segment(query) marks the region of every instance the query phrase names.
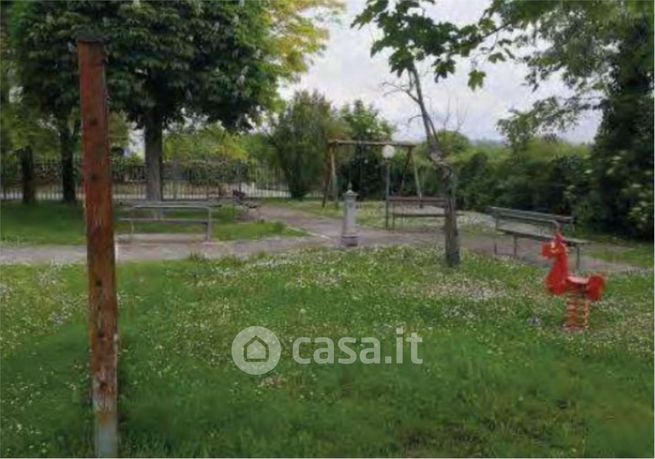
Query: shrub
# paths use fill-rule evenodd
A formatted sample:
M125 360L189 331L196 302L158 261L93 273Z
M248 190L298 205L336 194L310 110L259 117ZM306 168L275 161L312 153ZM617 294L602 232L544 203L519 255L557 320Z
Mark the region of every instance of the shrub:
M491 205L552 213L575 214L582 210L586 216L591 211L585 197L589 192L590 185L589 178L590 163L586 146L573 146L563 141L538 139L529 143L526 149L520 152L501 154L497 151L489 152L482 148L476 153L453 161L458 177L458 204L461 208L481 211Z
M380 198L384 197L385 189L385 166L380 147L366 146L357 145L348 151L345 159L339 168L339 182L343 191L350 183L361 199L376 197ZM385 120L381 118L378 111L371 105L367 106L360 100L356 100L351 106L347 105L341 109L339 115L347 130L347 135L350 139L364 141L382 141L390 139L393 129Z
M312 190L317 188L321 182L327 143L330 137L334 136L339 129L339 124L336 116L325 97L316 92L311 94L305 91L295 93L292 100L272 123L271 142L275 149L278 164L284 175L292 198L300 199Z

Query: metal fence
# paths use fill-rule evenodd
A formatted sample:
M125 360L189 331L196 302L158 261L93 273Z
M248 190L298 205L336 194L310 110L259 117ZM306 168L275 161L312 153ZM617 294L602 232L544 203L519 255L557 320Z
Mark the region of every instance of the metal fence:
M286 198L290 196L283 174L275 167L260 163L235 160L190 160L164 162L163 173L163 198L175 200L192 200L213 199L232 195L233 190L238 190L253 198ZM112 163L113 187L113 200L137 200L146 198L146 170L143 161L137 158L113 158ZM35 187L37 200L62 200L61 162L57 159L34 158ZM9 156L2 159L1 182L1 199L6 200L22 200L22 174L18 158ZM81 165L81 158L75 157L74 162L76 193L78 198L83 196Z

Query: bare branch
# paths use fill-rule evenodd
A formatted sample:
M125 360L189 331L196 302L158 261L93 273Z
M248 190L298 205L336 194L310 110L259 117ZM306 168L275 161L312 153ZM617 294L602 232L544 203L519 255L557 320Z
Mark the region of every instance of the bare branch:
M416 103L418 103L418 101L413 93L412 84L407 85L403 85L395 83L389 82L383 82L382 87L387 86L393 89L392 90L385 92L384 95L385 96L401 92L408 96Z

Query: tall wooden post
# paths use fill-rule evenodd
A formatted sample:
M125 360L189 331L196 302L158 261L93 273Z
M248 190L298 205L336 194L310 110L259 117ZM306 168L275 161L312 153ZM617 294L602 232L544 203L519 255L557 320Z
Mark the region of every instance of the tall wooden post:
M328 197L330 182L331 173L330 166L330 162L329 158L331 153L332 145L329 144L324 159L324 173L323 188L322 207L324 208L326 204Z
M89 311L89 331L91 354L91 375L93 406L95 418L95 452L98 457L116 457L118 452L117 421L117 370L118 322L116 289L112 199L111 160L109 149L107 95L105 83L105 52L101 42L91 37L80 37L77 42L79 67L83 148L84 152L83 167L87 248Z

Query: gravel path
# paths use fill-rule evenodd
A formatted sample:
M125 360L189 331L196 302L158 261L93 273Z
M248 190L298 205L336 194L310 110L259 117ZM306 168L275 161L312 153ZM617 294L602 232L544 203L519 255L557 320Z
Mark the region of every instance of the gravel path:
M248 241L205 242L194 236L176 234L172 235L153 234L149 235L139 235L131 242L118 237L116 246L117 260L121 262L167 260L177 260L196 255L207 258L246 257L263 253L275 253L306 249L312 247L340 247L341 220L318 216L301 211L267 204L260 209L260 216L265 220L279 221L290 227L302 230L309 235L302 237L279 237ZM82 263L87 259L85 246L2 246L0 250L0 264L73 263ZM360 226L359 233L360 246L423 245L443 245L443 237L440 231L422 232L402 230L390 231ZM479 232L467 233L466 228L467 219L463 217L462 246L473 251L489 254L493 253L493 237ZM582 261L583 271L617 272L635 270L632 266L606 262L583 255ZM546 262L540 257L541 245L537 241L520 240L518 259L522 261L547 266ZM500 253L511 253L511 239L500 237L499 247Z

